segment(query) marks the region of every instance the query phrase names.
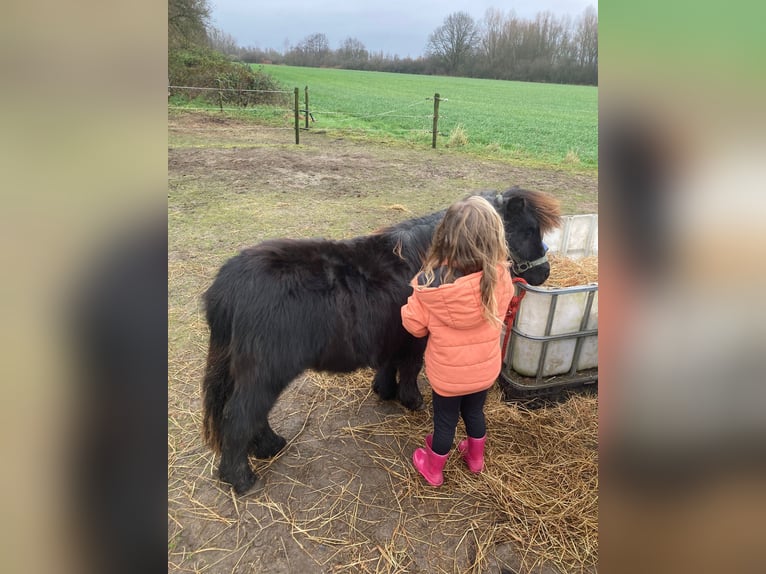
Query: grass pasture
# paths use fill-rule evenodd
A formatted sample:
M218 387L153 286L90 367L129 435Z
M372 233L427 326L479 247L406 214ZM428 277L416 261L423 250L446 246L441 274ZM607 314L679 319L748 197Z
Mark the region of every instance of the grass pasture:
M588 86L556 85L479 79L265 65L263 69L287 87L309 87L310 105L318 129L361 129L374 131L404 139L430 142L433 108L433 95L438 92L443 100L439 109L439 145L446 145L451 132L460 125L467 134L469 150L476 151L499 149L518 159L554 165L578 160L582 167L597 167L597 131L598 113L597 88Z
M440 94L438 147L458 147L465 152L486 157L512 160L518 163L590 172L598 167L598 88L590 86L579 86L345 70L263 65L263 70L273 76L287 91L299 87L301 106L304 106L304 87L309 86L310 109L315 121L309 129L327 133L376 141L394 140L424 147L431 146L434 93ZM273 126L292 127L292 93L285 96L285 104L277 108L261 107L245 113ZM285 133L285 142L293 137ZM461 137L451 137L462 130Z

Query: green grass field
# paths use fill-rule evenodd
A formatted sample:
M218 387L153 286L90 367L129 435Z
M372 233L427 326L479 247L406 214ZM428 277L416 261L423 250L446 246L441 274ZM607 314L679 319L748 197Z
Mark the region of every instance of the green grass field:
M598 162L598 91L596 87L563 85L343 70L264 65L263 69L287 88L299 87L303 106L304 86L309 86L310 108L316 121L310 129L357 131L430 144L434 93L441 96L438 146L449 145L449 136L457 126L461 126L467 137L466 149L473 152L504 155L534 163L596 169Z
M437 146L457 148L471 154L545 167L592 171L598 168L598 91L596 87L549 84L344 70L264 65L259 67L272 76L288 91L280 105L239 108L224 107L227 114L254 119L268 125L290 129L294 124L294 88L299 87L301 108L305 107L304 88L308 85L311 113L315 121L310 124L310 129L364 140L408 142L419 147L431 145L435 92L440 94ZM190 101L180 92L170 96L169 107L217 109L213 99L196 98Z

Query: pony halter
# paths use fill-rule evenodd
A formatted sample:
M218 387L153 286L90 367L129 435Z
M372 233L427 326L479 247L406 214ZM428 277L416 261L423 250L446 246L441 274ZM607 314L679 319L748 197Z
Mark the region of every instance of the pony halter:
M541 257L533 261L526 261L519 263L513 260L511 265L511 269L514 273L518 275L523 273L534 267L542 264L548 262L547 252Z
M541 257L532 261L525 261L519 262L517 254L512 251L510 251L512 261L511 266L511 270L517 275L519 275L538 265L548 262L547 251L548 253L548 247L543 241L544 253Z

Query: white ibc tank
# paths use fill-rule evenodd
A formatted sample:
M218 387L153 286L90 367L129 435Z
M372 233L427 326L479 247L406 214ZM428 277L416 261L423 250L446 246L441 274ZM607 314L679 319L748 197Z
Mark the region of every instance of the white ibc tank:
M527 291L520 305L505 357L504 367L526 377L549 377L598 367L598 282L587 285L561 288L533 287L516 287ZM550 253L556 253L574 259L598 254L598 215L593 214L562 217L562 226L544 237Z

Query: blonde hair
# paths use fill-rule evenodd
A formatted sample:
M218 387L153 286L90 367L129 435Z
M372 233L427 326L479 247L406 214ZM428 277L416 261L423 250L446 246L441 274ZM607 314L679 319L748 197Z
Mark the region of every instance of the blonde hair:
M456 273L465 275L481 271L480 291L484 318L493 323L500 323L495 296L495 289L499 279L499 272L508 272L509 254L502 220L497 212L487 200L479 196L472 196L455 203L448 208L442 220L435 229L432 243L426 255L422 269L426 280L424 286L430 286L435 281L435 270L441 267L446 267L442 280L444 283L453 281L456 277Z

